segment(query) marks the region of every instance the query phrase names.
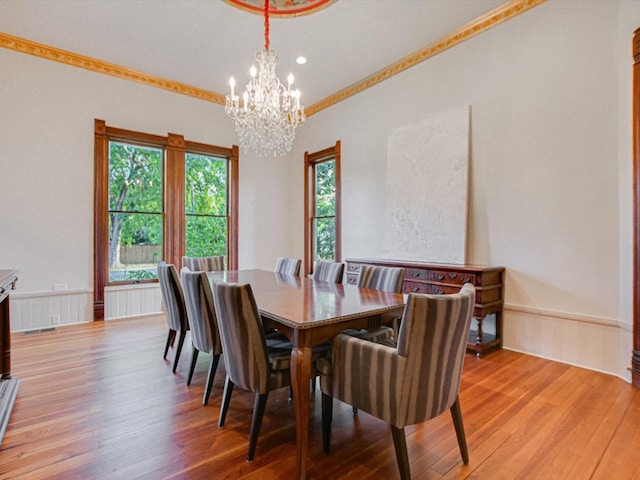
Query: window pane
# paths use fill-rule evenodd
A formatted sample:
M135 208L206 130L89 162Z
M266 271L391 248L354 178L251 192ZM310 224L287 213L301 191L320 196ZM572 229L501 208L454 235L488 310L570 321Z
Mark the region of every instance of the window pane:
M114 213L109 213L109 229L110 233L109 244L109 282L150 279L157 278L157 264L162 258L162 214Z
M331 217L329 218L319 218L315 219L314 229L315 247L315 258L321 260L335 260L335 218Z
M185 199L185 209L187 214L205 214L227 216L227 163L226 159L199 154L187 153L186 158Z
M315 216L335 216L335 160L324 162L316 165L316 176L315 180L316 192L316 211Z
M109 142L109 210L116 211L162 212L162 150L114 142Z
M109 282L144 280L157 278L156 265L162 258L162 163L163 153L160 149L109 141Z
M226 217L199 216L186 215L186 256L204 256L227 255L227 221Z

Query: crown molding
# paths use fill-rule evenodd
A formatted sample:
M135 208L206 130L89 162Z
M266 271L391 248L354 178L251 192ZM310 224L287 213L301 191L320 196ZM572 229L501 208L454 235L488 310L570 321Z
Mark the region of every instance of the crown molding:
M511 0L447 35L439 40L401 59L358 82L306 108L305 112L308 117L365 90L485 31L535 7L548 0ZM99 73L159 88L225 106L226 99L225 95L130 69L120 66L0 32L0 47L9 49Z
M433 43L401 59L358 82L312 105L305 109L307 117L327 108L369 88L422 62L436 55L473 37L547 1L548 0L511 0L506 3L472 21Z
M223 105L225 104L225 96L217 93L160 77L155 76L103 61L28 40L0 32L0 47L9 49L28 54L95 72L155 87L207 101Z

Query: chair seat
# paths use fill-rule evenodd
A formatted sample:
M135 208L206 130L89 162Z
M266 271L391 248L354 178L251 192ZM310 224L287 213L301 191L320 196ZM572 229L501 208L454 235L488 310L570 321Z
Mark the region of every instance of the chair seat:
M286 336L279 332L273 332L266 335L266 341L269 360L273 370L284 370L290 368L291 353L293 348L293 345ZM330 355L332 347L331 341L323 344L312 347L312 363L316 363L320 359Z

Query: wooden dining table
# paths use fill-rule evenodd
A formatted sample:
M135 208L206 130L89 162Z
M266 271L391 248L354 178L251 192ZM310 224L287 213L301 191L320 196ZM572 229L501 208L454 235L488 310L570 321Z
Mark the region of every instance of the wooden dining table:
M308 449L310 382L312 375L312 347L330 340L341 331L350 328L377 328L385 315L393 314L401 315L405 300L404 294L387 292L347 285L316 281L305 277L286 275L264 270L237 270L208 273L210 281L250 284L265 325L276 328L292 341L291 370L293 397L296 419L296 478L306 479L306 462Z

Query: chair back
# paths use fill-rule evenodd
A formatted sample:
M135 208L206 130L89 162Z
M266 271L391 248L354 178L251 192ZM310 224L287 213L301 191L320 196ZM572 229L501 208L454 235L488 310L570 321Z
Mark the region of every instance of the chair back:
M336 283L342 283L344 268L344 264L333 262L319 260L315 262L312 277L315 280Z
M206 272L215 271L221 271L225 270L225 256L193 257L182 256L182 268L188 268L192 271L202 271Z
M278 257L275 268L275 272L284 274L293 275L299 275L301 264L301 259L294 258Z
M216 282L213 288L214 294L214 302L223 347L227 375L234 384L246 390L262 393L268 393L270 384L271 367L269 362L264 331L260 316L250 284L234 284L223 282Z
M214 306L212 290L206 272L192 271L186 267L181 270L181 277L185 300L188 321L191 333L191 340L193 345L198 351L218 355L222 352L222 347L217 324L217 319Z
M475 287L471 284L465 284L459 293L446 295L409 294L400 326L397 350L397 354L407 359L407 368L404 381L406 396L406 418L404 424L409 425L421 422L434 417L450 408L457 399L467 343L475 301Z
M165 306L167 322L170 329L176 331L182 331L187 328L187 316L183 291L175 265L164 262L160 262L157 267L162 296Z
M357 285L360 287L398 293L402 293L404 274L404 269L399 267L386 267L367 265L361 265Z

